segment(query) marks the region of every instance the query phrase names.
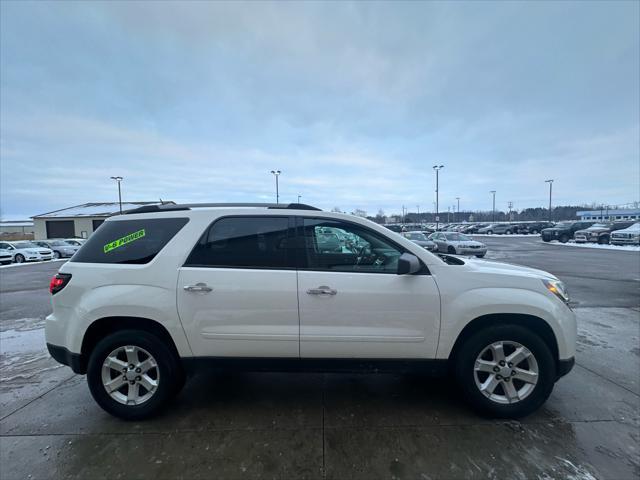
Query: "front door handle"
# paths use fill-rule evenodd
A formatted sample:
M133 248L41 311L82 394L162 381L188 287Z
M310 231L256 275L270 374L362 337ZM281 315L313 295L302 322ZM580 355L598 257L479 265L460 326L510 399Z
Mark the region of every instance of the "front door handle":
M317 288L307 289L307 293L311 295L330 295L332 296L337 294L337 290L331 288L327 286L321 286Z
M212 291L213 289L206 284L201 282L194 285L187 285L183 287L184 290L190 292L198 292L207 293Z

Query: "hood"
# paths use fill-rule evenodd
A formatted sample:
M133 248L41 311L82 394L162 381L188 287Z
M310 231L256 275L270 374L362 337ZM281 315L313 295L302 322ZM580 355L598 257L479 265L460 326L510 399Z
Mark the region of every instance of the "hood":
M484 244L480 242L473 240L462 240L458 241L448 241L447 243L463 246L463 245L468 246L484 246Z
M548 272L541 270L523 266L491 261L476 259L465 259L465 264L470 268L477 271L485 273L506 274L540 278L557 280L557 277Z
M594 228L582 229L575 232L577 234L599 233L610 231L610 228L599 227L598 228Z

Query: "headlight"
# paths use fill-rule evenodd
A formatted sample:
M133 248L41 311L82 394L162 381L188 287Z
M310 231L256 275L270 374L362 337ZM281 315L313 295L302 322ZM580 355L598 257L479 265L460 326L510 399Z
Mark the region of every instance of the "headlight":
M547 280L543 279L542 281L548 290L555 295L565 303L569 303L570 299L567 291L562 281L556 280Z

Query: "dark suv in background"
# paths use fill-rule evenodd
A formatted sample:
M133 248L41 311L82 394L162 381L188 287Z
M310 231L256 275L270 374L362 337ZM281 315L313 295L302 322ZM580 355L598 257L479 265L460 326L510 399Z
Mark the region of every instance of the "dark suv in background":
M634 221L621 221L623 222L607 223L597 223L584 230L575 231L574 238L577 243L584 243L589 242L601 244L609 244L612 231L624 229L634 224Z
M533 234L535 235L540 233L543 229L551 228L555 225L554 224L550 222L533 222L525 224L528 231L528 233Z
M595 223L591 221L563 221L550 228L543 229L541 233L542 239L543 241L548 242L554 240L558 240L562 243L565 243L572 239L575 232L579 230L586 229Z

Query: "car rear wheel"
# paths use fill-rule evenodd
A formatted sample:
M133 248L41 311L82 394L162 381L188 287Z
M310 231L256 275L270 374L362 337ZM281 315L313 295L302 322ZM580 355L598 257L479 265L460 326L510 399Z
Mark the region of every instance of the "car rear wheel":
M173 351L164 342L154 335L145 331L135 330L125 330L108 335L96 345L89 358L87 373L88 386L95 401L107 412L117 417L127 420L137 420L150 417L162 410L172 396L178 391L182 381L182 371L178 359Z
M559 241L562 243L567 243L569 239L568 235L564 234L559 237Z
M480 254L476 255L477 258L481 258L485 257L485 254Z
M506 230L506 232L504 232L508 235L511 235L512 233L512 231L510 230Z
M53 254L53 258L55 259L59 259L61 256L60 252L56 251L54 251Z
M607 237L599 237L598 242L598 244L604 245L605 244L609 244L609 238Z
M531 229L531 234L538 234L538 230L537 229L533 229L532 231Z
M494 233L493 232L492 230L488 230L487 233L488 234L490 235Z
M17 263L22 263L25 261L25 257L21 254L16 254L14 258L14 261Z
M555 363L549 348L543 340L529 329L516 325L497 325L482 330L469 337L459 348L455 360L456 377L465 397L472 407L481 413L492 417L507 418L517 418L528 415L540 407L547 399L552 391L555 380Z
M454 247L453 246L449 246L447 250L447 253L452 254L456 254L456 251Z

